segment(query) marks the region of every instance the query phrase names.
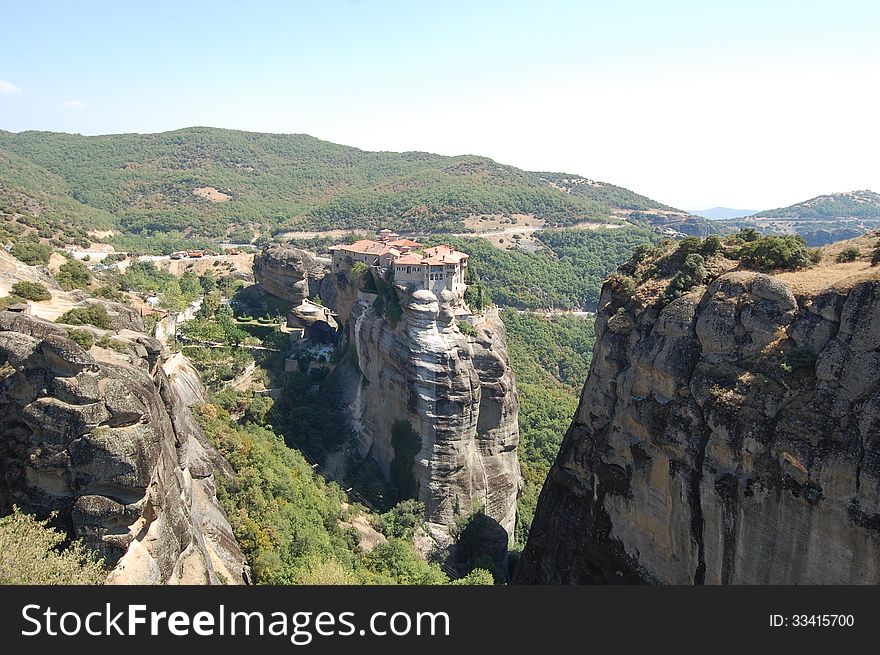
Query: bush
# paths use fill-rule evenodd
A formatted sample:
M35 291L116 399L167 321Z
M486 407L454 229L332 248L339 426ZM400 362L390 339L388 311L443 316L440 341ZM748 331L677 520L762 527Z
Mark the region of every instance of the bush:
M78 260L70 259L60 266L58 273L55 277L61 288L67 291L75 289L87 289L91 276L88 268Z
M24 299L32 301L43 301L51 299L51 295L46 286L40 283L21 281L12 285L11 289L11 293Z
M67 336L85 350L89 350L94 345L95 341L93 336L90 332L83 330L70 330Z
M369 265L362 261L358 261L353 264L351 270L351 274L353 278L359 278L364 276L370 269Z
M83 307L79 307L69 310L60 316L56 321L56 323L71 325L92 325L104 329L109 329L110 325L110 318L104 306L96 303Z
M80 542L75 541L65 548L61 548L67 539L64 534L50 527L47 521L38 521L32 516L22 513L17 507L13 507L13 513L0 519L0 584L8 585L85 584L102 584L107 575L102 563L95 554L85 549Z
M12 247L9 253L24 263L30 265L46 265L53 251L52 247L44 244L30 242L18 241Z
M804 347L797 347L787 354L785 361L782 365L783 370L787 372L801 373L802 374L812 371L815 367L817 356L810 348Z
M0 298L0 311L8 309L11 306L19 303L24 302L24 299L18 296L13 294L14 295L8 295Z
M704 240L700 249L700 253L707 258L721 251L723 244L721 238L716 235L713 235L708 237Z
M681 269L673 278L668 286L664 296L665 300L669 302L679 297L692 288L702 283L706 276L705 261L701 255L697 254L690 254L685 259Z
M634 297L638 287L636 280L630 276L624 275L620 273L613 273L608 279L608 283L613 293L628 301Z
M470 323L466 321L458 321L458 327L461 333L467 336L472 337L476 337L476 331L474 327Z
M412 540L416 529L422 525L425 508L424 504L414 499L408 499L400 502L391 509L378 517L377 527L386 537Z
M840 253L838 255L836 259L838 263L847 263L856 261L860 257L860 252L858 248L851 246L846 248Z
M491 295L486 285L481 280L476 280L472 283L470 283L465 292L464 299L470 309L475 312L480 312L492 304L492 300Z
M786 269L791 270L808 267L821 260L821 252L817 249L807 248L805 241L798 235L773 235L746 242L733 253L734 258L738 259L746 266L760 270Z

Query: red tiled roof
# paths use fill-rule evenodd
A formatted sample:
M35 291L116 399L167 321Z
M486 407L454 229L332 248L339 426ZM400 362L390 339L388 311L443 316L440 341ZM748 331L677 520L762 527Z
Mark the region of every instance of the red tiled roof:
M407 253L396 259L395 262L396 265L418 265L422 264L423 259L421 255L417 253Z
M422 244L406 238L403 238L387 242L392 246L414 248L418 248L422 246Z
M387 244L376 241L363 239L365 240L359 240L351 244L343 244L332 247L332 250L340 250L362 254L368 254L380 256L392 250Z

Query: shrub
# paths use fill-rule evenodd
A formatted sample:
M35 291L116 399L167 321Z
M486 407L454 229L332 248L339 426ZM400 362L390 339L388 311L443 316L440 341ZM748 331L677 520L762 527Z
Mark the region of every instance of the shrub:
M817 356L810 348L804 347L796 347L787 355L782 367L786 372L805 373L812 371L815 367Z
M104 329L109 329L110 325L110 318L104 306L96 303L83 307L77 307L67 311L56 320L56 323L71 325L84 325L89 324Z
M87 289L91 276L88 268L78 260L70 259L60 266L58 273L55 277L61 288L67 291L75 289Z
M633 277L614 272L608 279L608 283L613 293L628 301L634 297L638 287L637 281Z
M378 529L387 537L391 538L412 539L416 529L422 525L425 508L424 504L414 499L408 499L400 502L391 509L378 517Z
M67 547L61 548L67 539L64 534L50 527L47 521L38 521L32 516L22 513L17 507L13 507L13 513L0 519L0 584L33 585L56 584L102 584L107 575L101 562L94 553L87 550L76 540Z
M466 321L458 321L458 327L461 333L467 336L472 337L476 337L476 331L474 327L470 323Z
M11 289L11 293L24 299L34 301L43 301L51 299L51 295L46 286L40 283L21 281L12 285Z
M713 235L708 237L704 240L700 249L700 253L707 258L721 251L723 243L720 237L716 235Z
M85 350L89 350L94 345L95 341L93 336L90 332L83 330L70 330L67 336Z
M697 254L690 254L685 259L681 269L673 278L668 286L664 296L665 300L669 302L679 297L692 288L702 283L706 276L705 261L701 255Z
M859 257L860 253L859 249L853 246L851 246L846 248L841 252L838 255L836 259L838 263L845 263L852 262L856 261Z
M44 244L31 242L21 241L14 243L9 253L27 265L47 265L53 250L50 246Z
M18 296L13 294L14 295L8 295L0 298L0 310L4 310L13 305L20 303L24 301L24 299Z
M817 249L808 248L802 238L796 235L772 235L747 242L741 246L732 255L748 267L762 270L783 269L794 270L810 266L818 262L821 258L821 252Z
M351 274L353 278L359 278L364 276L370 269L369 265L362 261L358 261L353 264L351 270Z

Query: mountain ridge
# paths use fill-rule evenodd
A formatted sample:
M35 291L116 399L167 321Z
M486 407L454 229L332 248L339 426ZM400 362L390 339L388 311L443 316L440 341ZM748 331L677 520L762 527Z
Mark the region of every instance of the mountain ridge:
M292 229L318 230L375 228L384 225L406 231L461 231L466 216L531 214L542 218L548 226L565 226L583 222L616 223L629 211L685 213L620 187L592 180L588 193L564 188L552 180L587 180L574 174L530 172L476 155L445 156L419 151L369 151L325 141L303 134L272 134L193 126L163 133L86 136L46 131L0 132L0 201L8 211L28 211L28 203L48 212L64 206L67 218L103 228L110 222L120 232L133 234L180 233L211 238L276 233ZM45 179L56 180L54 191L46 197Z

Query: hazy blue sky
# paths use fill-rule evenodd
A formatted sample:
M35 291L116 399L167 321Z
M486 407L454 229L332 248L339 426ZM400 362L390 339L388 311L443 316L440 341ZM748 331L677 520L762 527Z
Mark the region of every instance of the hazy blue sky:
M694 209L716 204L757 209L785 205L825 192L880 187L880 1L656 1L408 2L387 0L290 2L122 2L53 2L0 0L0 130L41 129L84 133L151 132L200 125L277 132L297 132L368 149L481 154L531 170L562 170L622 185L678 207Z

